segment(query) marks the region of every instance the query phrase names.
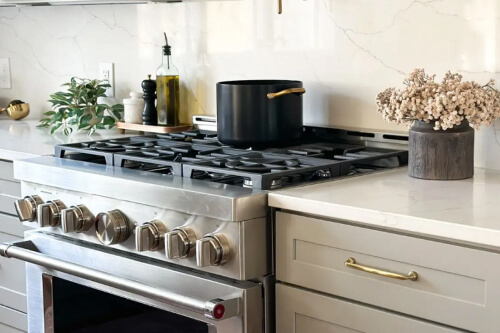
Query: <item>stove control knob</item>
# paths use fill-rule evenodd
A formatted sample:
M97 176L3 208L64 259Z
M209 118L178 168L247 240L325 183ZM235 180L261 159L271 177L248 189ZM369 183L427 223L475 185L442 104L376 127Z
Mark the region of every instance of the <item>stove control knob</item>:
M96 235L98 239L102 244L107 245L112 245L121 243L128 239L130 235L130 228L128 220L124 214L118 210L111 210L111 211L100 213L96 216L95 223Z
M48 201L48 202L44 204L38 205L37 210L37 215L39 227L55 227L60 225L60 221L61 211L66 208L63 202L59 200Z
M16 200L14 204L15 204L15 208L18 216L21 222L34 222L37 218L37 209L38 205L40 205L44 203L40 197L36 195L27 196L22 199Z
M166 255L168 259L181 259L191 257L195 254L196 246L196 235L193 229L188 227L179 227L167 233L165 239L165 243Z
M147 251L155 251L163 249L164 243L164 236L167 231L167 229L164 223L157 220L152 220L154 221L147 222L142 225L136 227L135 231L136 239L136 250L140 252Z
M93 215L85 205L79 205L75 206L72 206L69 208L62 210L61 215L61 220L63 231L66 233L74 232L79 233L87 231L91 228L95 221L95 219Z
M203 238L196 241L196 256L197 266L201 267L212 266L216 266L225 264L230 258L230 247L226 237L222 234L218 233L219 234L208 234Z

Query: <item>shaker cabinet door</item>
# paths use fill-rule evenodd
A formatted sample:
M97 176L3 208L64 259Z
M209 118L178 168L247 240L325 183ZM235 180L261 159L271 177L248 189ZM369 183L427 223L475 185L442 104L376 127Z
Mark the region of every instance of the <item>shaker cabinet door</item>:
M26 313L26 287L25 264L23 261L10 259L2 257L0 257L0 306L4 306L22 312ZM21 240L21 238L6 234L0 232L0 243L7 243Z
M281 284L276 285L276 318L277 333L395 333L458 333L462 331L407 317L327 296Z
M498 311L500 307L500 270L496 264L500 261L500 254L456 245L377 230L283 212L276 212L276 274L279 281L389 310L475 332L497 333L500 322Z
M27 332L28 328L27 322L27 318L26 314L0 305L0 333L16 333Z

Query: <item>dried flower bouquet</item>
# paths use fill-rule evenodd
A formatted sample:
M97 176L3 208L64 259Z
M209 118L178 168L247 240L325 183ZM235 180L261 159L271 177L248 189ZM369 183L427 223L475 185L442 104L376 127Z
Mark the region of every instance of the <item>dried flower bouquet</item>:
M403 83L407 86L403 89L389 88L377 95L377 102L378 110L386 121L404 124L411 127L415 121L434 122L434 130L445 130L459 125L466 119L475 129L482 125L491 125L495 119L500 116L500 92L494 88L494 80L490 80L485 86L472 81L462 81L462 74L447 72L441 83L434 82L435 75L430 76L425 73L423 69L415 69Z

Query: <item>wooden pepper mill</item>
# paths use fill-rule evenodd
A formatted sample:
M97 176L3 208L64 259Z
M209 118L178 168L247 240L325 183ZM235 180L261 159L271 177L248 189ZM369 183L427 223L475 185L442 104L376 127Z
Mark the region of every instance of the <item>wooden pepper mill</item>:
M142 119L144 125L157 125L157 110L155 105L156 93L156 82L153 80L151 80L151 75L148 75L148 79L143 81L141 85L143 89L144 94L143 95L144 103L145 101Z

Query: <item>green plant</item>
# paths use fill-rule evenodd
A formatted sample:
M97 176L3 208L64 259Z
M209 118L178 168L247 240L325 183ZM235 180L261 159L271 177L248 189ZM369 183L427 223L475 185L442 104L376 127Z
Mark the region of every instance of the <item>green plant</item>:
M48 101L52 104L53 110L44 113L45 118L41 119L38 127L43 127L50 128L51 135L61 129L65 135L70 135L75 127L79 130L83 129L88 131L88 135L94 133L96 129L108 129L114 127L117 121L121 120L123 112L123 105L121 104L110 106L106 104L98 104L98 97L105 97L106 88L110 87L107 81L77 78L73 77L68 83L65 83L61 86L68 87L66 91L57 92L51 95Z

